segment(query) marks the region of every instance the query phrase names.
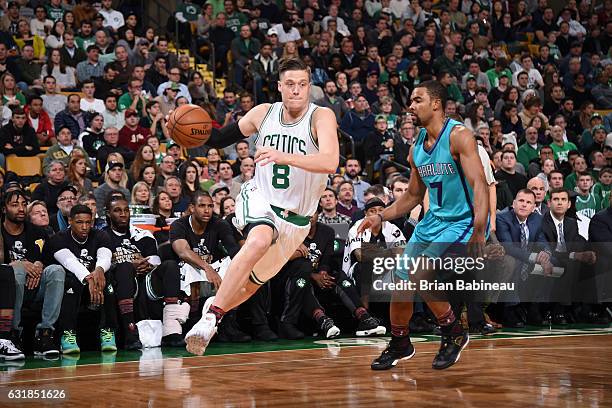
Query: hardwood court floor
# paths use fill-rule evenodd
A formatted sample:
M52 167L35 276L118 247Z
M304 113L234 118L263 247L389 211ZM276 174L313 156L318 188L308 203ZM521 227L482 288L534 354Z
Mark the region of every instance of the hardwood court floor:
M369 364L385 346L381 340L365 346L319 348L159 359L154 351L151 358L145 354L140 361L17 370L0 377L0 406L37 406L51 404L52 400L24 401L8 400L7 391L23 390L60 389L65 391L66 399L53 401L59 406L114 407L302 407L505 407L595 407L612 406L612 334L586 334L572 336L473 340L463 353L458 364L445 371L431 370L431 362L438 347L438 342L416 343L417 354L412 360L402 362L393 370L382 372L370 371Z

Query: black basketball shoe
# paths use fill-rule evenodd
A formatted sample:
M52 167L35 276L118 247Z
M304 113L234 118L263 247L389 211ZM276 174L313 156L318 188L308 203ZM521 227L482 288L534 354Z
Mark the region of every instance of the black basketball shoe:
M363 314L363 315L359 322L356 332L356 336L384 335L386 332L386 328L380 324L379 320L372 316L367 312Z
M463 329L461 333L455 335L447 334L443 330L440 348L432 363L432 368L437 369L445 369L453 365L459 360L461 352L467 345L469 342L469 333Z
M414 346L411 344L409 336L399 337L392 336L391 340L386 348L379 357L374 360L371 365L371 370L387 370L393 368L401 360L407 360L413 357L415 353Z
M39 356L47 357L58 356L60 352L58 348L54 337L54 333L53 329L48 328L38 329L35 335L34 342L34 355Z
M328 339L334 338L340 336L340 329L337 327L332 319L326 316L321 319L320 324L320 328L323 335Z

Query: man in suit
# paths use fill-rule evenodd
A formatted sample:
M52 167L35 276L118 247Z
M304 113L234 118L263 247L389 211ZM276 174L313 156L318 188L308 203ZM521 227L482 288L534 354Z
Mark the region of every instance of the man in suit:
M542 230L542 216L534 212L535 206L535 193L528 189L520 189L516 195L512 207L499 213L496 220L496 234L499 241L504 247L507 255L504 259L504 267L500 278L502 282L516 282L520 284L526 280L536 264L541 265L546 275L552 275L551 251ZM519 328L524 327L524 323L519 315L520 310L518 309L519 301L518 293L511 293L505 312L506 326Z
M535 208L534 210L537 214L544 215L549 211L549 209L545 202L546 193L547 193L545 185L543 179L537 177L533 177L528 181L527 185L527 189L531 190L535 196Z
M609 207L596 213L592 218L589 225L589 241L597 255L597 260L595 272L598 276L606 279L606 283L598 282L601 287L609 287L609 272L612 261L612 193L609 198L610 202ZM610 318L606 311L605 307L598 306L588 313L588 322L599 324L609 324Z
M542 230L553 251L553 255L556 265L563 267L566 273L576 276L581 267L580 263L591 265L595 264L596 258L595 252L587 250L587 242L579 233L577 220L565 215L571 206L569 191L562 188L551 189L549 198L550 211L544 215L542 226ZM564 312L563 304L553 304L552 311L552 324L567 324L567 320Z

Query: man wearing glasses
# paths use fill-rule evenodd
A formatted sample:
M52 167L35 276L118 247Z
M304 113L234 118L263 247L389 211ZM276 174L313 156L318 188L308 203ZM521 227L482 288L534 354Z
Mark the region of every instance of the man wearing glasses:
M165 90L170 87L174 85L178 85L179 91L176 98L182 97L181 96L185 97L190 104L192 102L192 98L186 85L180 82L181 76L181 70L177 67L173 67L168 70L168 78L169 80L159 85L157 89L157 95L163 95Z
M50 215L49 225L53 228L55 233L69 229L69 215L72 208L77 202L77 197L78 193L76 188L70 185L65 185L60 191L57 200L58 212Z

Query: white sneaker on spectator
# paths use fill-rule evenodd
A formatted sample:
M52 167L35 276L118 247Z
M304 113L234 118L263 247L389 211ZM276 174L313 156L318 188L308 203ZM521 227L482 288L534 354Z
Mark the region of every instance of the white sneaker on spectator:
M6 339L0 339L0 360L5 361L18 360L25 359L24 353L16 347L14 343L10 340Z

